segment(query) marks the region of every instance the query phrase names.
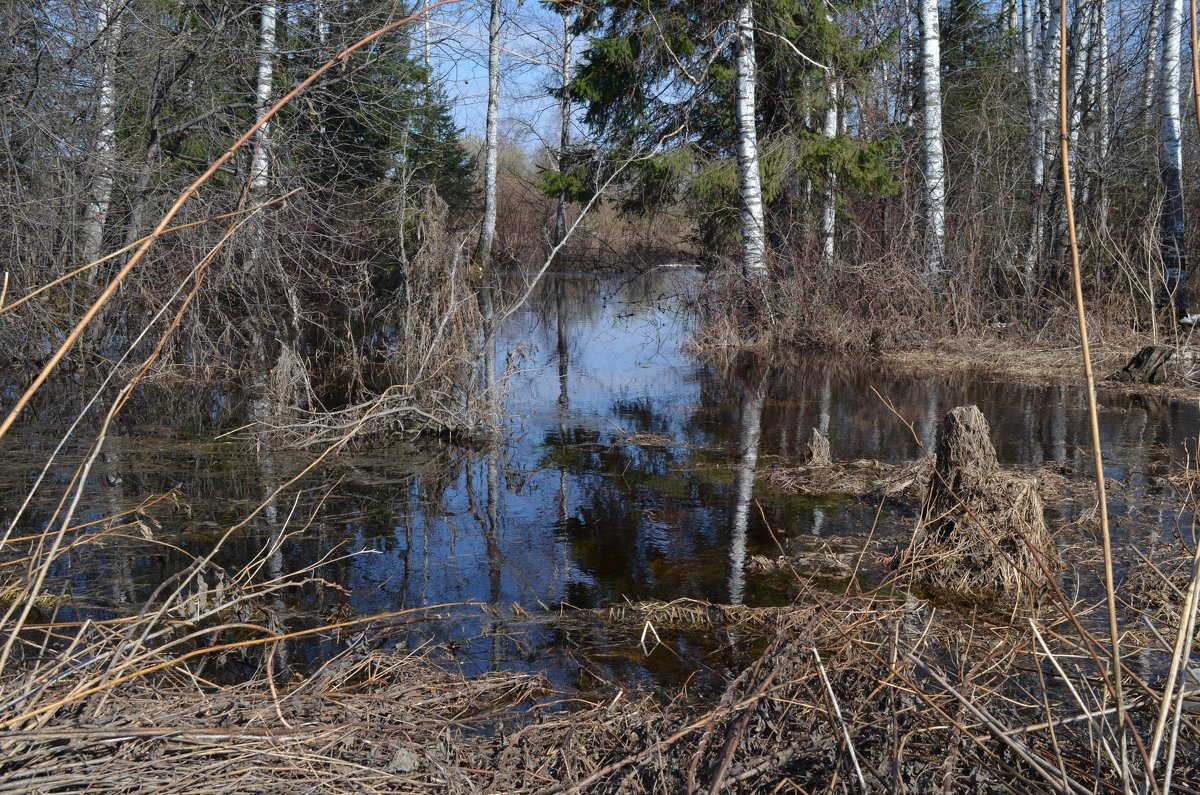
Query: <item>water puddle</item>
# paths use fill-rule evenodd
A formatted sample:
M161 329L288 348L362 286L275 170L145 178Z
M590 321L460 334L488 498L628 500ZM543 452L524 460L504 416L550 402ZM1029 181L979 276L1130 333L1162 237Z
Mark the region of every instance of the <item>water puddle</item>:
M751 560L864 538L874 525L877 535L899 537L913 527L912 507L830 495L795 496L755 483L754 469L792 460L815 427L829 436L834 460L868 458L901 463L932 449L938 421L953 406L976 402L988 418L1002 463L1034 467L1051 463L1081 482L1090 470L1085 394L1074 385L1017 385L984 375L917 376L873 361L810 357L706 365L687 350L699 275L675 268L637 276L549 276L528 306L507 320L497 345L505 411L504 444L482 449L427 443L345 453L235 533L216 562L233 572L283 533L281 543L260 562L266 578L320 563L305 589L279 594L276 607L293 624L315 615L360 615L442 603L479 602L496 610L445 609L452 619L396 630L397 644L439 643L456 650L465 668L529 667L573 683L592 677L676 685L698 669L720 673L737 666L694 636L675 635L666 650L644 655L636 638L574 632L523 617L566 603L582 609L685 597L748 605L782 604L795 597L786 577L755 573ZM142 534L73 549L57 571L77 606L95 615L116 615L138 604L305 464L305 459L224 443L196 442L137 426L111 435L83 500L90 520L133 508L148 494L176 489L177 502L148 509ZM1114 522L1122 559L1192 524L1162 476L1181 467L1198 431L1196 405L1103 394L1101 419L1109 476L1119 483L1114 495ZM30 429L7 456L0 513L7 524L53 438ZM21 532L40 530L48 514L42 505L23 518ZM1078 517L1080 505L1051 504L1056 523ZM66 462L50 474L61 491L72 476ZM330 651L320 646L303 652L314 659Z

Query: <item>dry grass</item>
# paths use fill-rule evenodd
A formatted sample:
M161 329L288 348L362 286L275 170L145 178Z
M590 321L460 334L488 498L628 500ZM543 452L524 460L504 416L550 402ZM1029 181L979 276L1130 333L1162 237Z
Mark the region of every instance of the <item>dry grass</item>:
M721 607L694 602L632 605L603 615L608 623L769 627L771 640L760 657L732 680L713 707L626 697L592 704L556 694L541 677L512 673L466 678L403 652L360 651L345 654L302 683L275 687L263 680L215 690L179 675L117 687L100 703L80 704L67 719L21 722L22 733L10 742L0 791L88 787L90 791L269 792L298 788L326 791L563 792L806 791L930 791L971 786L977 791L1010 791L1040 778L956 701L954 692L969 693L975 709L1036 724L1037 700L1005 701L1018 692L1010 667L1026 651L1003 630L946 624L913 604L859 599L827 599L807 607L763 609ZM930 677L930 661L974 638L987 650L966 669L944 671L944 687ZM1020 740L1038 760L1052 758L1046 730L1026 732ZM1081 751L1069 725L1059 730L1058 749Z
M955 408L946 415L939 438L936 462L921 513L920 523L908 548L897 558L896 567L911 584L992 598L1000 596L1036 602L1044 591L1048 579L1062 564L1045 521L1036 479L1000 469L985 418L976 406Z
M762 470L757 477L771 487L795 494L839 494L888 498L902 498L918 502L926 489L934 466L932 456L903 464L892 464L872 459L794 467L774 466Z

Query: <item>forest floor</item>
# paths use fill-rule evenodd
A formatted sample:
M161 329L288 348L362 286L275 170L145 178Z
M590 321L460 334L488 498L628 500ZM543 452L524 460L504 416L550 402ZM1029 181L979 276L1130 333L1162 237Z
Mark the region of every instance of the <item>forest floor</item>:
M917 374L984 372L1015 382L1038 385L1083 380L1081 347L1077 344L1050 343L1013 334L988 333L976 335L966 335L881 354L882 361L898 364ZM1134 334L1107 337L1091 345L1090 351L1098 390L1153 395L1180 400L1191 400L1200 395L1200 331L1193 338L1183 337L1170 343L1157 342L1148 335ZM1172 349L1172 355L1153 383L1119 381L1112 379L1144 346L1165 344Z

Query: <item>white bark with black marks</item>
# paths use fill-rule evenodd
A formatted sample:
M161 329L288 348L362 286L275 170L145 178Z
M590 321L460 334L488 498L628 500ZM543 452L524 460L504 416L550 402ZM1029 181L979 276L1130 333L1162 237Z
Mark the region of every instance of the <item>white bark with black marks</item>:
M923 128L922 133L922 160L924 183L925 247L925 279L928 287L935 296L940 296L944 283L946 180L942 130L942 100L941 95L939 14L937 0L919 0L919 15L921 39Z
M255 113L260 118L270 106L273 84L278 6L276 0L264 0L261 9L255 101ZM252 200L260 200L269 186L270 176L269 139L269 123L261 126L256 133L251 169L250 196Z
M560 123L560 137L558 161L559 172L564 172L565 160L571 143L570 74L572 63L572 38L571 25L574 14L570 12L563 12L563 45L560 66L560 94L559 101ZM561 192L557 199L554 243L561 243L566 236L567 224L567 203L565 193Z
M1147 128L1153 129L1155 120L1155 99L1157 92L1158 64L1161 39L1161 16L1162 0L1150 0L1150 16L1149 29L1147 35L1147 51L1141 91L1143 114Z
M825 174L825 189L820 224L820 235L822 250L822 259L826 265L832 265L835 255L836 213L836 173L831 169ZM838 135L838 118L839 84L836 78L830 77L828 85L827 105L825 109L823 131L825 137L831 141Z
M1072 50L1074 56L1072 60L1071 100L1068 131L1069 135L1069 155L1074 173L1078 139L1084 116L1087 101L1086 92L1088 76L1092 68L1094 3L1079 3L1073 23Z
M94 174L83 221L80 248L82 261L89 264L99 258L112 195L116 165L116 72L121 26L119 0L106 0L101 3L97 20L97 45L99 49L99 73L97 77L97 135L92 158Z
M1180 60L1183 19L1183 0L1166 0L1163 30L1162 57L1162 88L1160 154L1160 170L1164 193L1160 219L1161 249L1164 271L1165 289L1179 319L1187 316L1187 288L1184 232L1185 224L1182 184L1183 159L1181 141L1181 122L1180 91L1181 71Z
M500 0L491 0L488 33L488 93L484 150L484 210L480 235L476 252L476 259L479 266L485 273L490 269L497 218L498 112L500 88L500 35L501 15Z
M1036 267L1041 248L1042 215L1040 209L1041 196L1044 189L1045 169L1045 129L1042 123L1042 88L1038 81L1040 60L1037 54L1035 30L1038 26L1036 0L1022 0L1022 54L1029 114L1030 195L1029 239L1026 247L1023 272L1023 288L1027 298L1032 298L1036 290Z
M743 268L748 280L760 283L765 280L767 274L765 227L756 124L756 69L754 39L754 17L752 0L740 0L736 20L736 88L737 156L740 186L743 239Z
M1098 129L1095 155L1099 166L1095 171L1095 217L1100 227L1107 227L1108 205L1109 205L1106 175L1111 139L1110 76L1110 49L1108 31L1108 0L1097 0L1097 62L1095 95L1098 108Z

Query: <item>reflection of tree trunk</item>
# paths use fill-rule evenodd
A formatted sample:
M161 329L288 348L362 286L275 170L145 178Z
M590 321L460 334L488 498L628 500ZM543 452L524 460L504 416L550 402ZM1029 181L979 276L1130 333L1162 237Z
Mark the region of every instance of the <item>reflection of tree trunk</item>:
M500 464L500 449L498 443L492 443L487 454L486 471L486 520L485 535L489 572L489 603L497 607L501 601L502 569L502 557L499 542L499 500L501 471Z
M829 437L832 408L832 400L831 377L827 367L826 369L818 401L818 415L816 428L827 440ZM813 507L812 535L820 535L827 518L825 511L819 507Z
M938 390L931 384L926 384L926 400L925 413L921 420L918 434L920 443L926 454L932 454L936 449L936 437L939 418L939 397Z
M489 605L499 607L502 600L503 557L500 545L499 505L501 469L499 440L493 439L490 443L486 459L486 518L484 530L489 581ZM504 657L503 650L506 634L497 612L492 619L490 658L490 670L499 670Z
M104 449L99 459L100 464L99 473L103 482L100 485L106 503L109 517L114 517L123 510L121 488L123 481L120 471L121 455L119 451L120 443L116 435L109 435L104 442ZM135 588L132 571L132 556L119 552L111 558L113 565L109 574L111 594L115 604L134 604Z
M498 435L500 416L500 407L497 365L497 338L495 326L495 314L493 289L485 274L484 283L480 286L477 297L482 318L482 334L484 346L483 357L483 382L486 420L491 429L492 435Z
M267 534L265 549L268 553L264 568L268 580L280 580L286 575L282 550L282 537L287 527L280 521L278 504L275 499L269 499L278 487L279 480L277 476L274 458L264 440L258 460L260 484L260 493L266 502L262 514ZM290 670L290 645L285 642L277 644L269 653L275 654L276 674L286 677ZM274 591L270 597L271 607L277 617L285 615L286 606L281 595L283 591ZM283 632L284 627L278 626L273 629Z
M739 455L737 464L736 499L731 541L729 587L729 600L732 605L743 604L745 587L745 567L748 521L760 441L762 408L765 396L766 378L760 376L755 387L747 386L743 394L740 421Z
M558 404L561 410L565 411L569 406L569 392L568 388L569 366L568 335L564 304L565 300L564 293L565 288L561 278L556 278L555 283L555 295L557 344L556 348L560 391L558 399Z
M565 309L565 286L561 276L555 279L555 295L558 375L560 390L558 399L559 413L559 443L565 446L567 437L567 411L569 407L569 351ZM569 515L568 470L566 466L561 466L559 472L558 514L560 528L565 528ZM565 577L568 570L567 560L562 560L561 574ZM555 575L559 574L558 558L556 554Z
M484 356L487 373L486 390L490 419L494 423L492 437L488 443L486 466L486 508L485 537L489 570L490 594L490 603L498 606L501 596L501 556L499 544L499 500L501 471L500 462L501 445L499 392L496 369L497 361L497 340L494 330L494 315L492 290L485 286L481 293L484 310L484 321L487 337Z
M1051 456L1054 461L1062 464L1066 462L1066 428L1067 424L1066 420L1065 391L1064 387L1057 387L1054 399L1054 406L1051 415Z

